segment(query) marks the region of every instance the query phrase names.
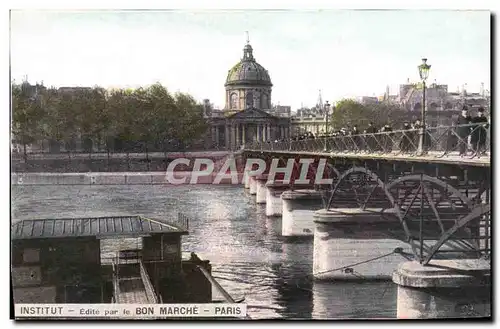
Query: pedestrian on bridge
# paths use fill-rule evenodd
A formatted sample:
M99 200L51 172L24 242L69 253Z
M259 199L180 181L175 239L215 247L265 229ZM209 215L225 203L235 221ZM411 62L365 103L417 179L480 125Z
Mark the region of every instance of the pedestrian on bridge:
M474 125L472 128L471 139L471 143L474 150L477 155L484 154L487 135L487 124L488 120L484 115L484 108L480 107L478 110L477 116L471 119L471 121Z
M368 134L368 136L366 136L366 143L368 147L368 152L372 152L376 150L377 146L376 140L376 136L374 136L378 131L378 129L374 126L373 122L369 122L368 128L365 130L365 134Z
M382 128L384 133L386 133L383 137L383 142L384 152L388 153L392 152L393 145L392 140L393 133L391 132L393 131L392 127L388 124L387 124Z
M410 148L411 142L412 137L410 133L411 128L412 128L409 122L405 122L402 129L403 131L403 135L400 144L400 149L402 153L406 153L409 152Z
M468 126L472 120L468 113L468 109L465 104L462 109L462 113L458 118L456 122L457 127L456 130L456 135L459 137L457 142L459 150L459 154L461 157L465 156L467 149L468 142L468 138L470 134L470 126Z
M352 141L354 145L354 151L356 152L363 149L362 142L362 141L359 135L360 133L358 129L357 125L354 125L351 132L352 140Z

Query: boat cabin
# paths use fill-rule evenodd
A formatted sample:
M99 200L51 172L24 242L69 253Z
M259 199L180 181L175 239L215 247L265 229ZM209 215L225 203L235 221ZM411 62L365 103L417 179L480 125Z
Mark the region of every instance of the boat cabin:
M117 216L113 217L22 220L15 222L11 230L12 253L11 276L15 303L152 303L212 302L212 286L197 266L201 266L210 272L211 268L209 261L203 261L198 258L182 259L181 244L181 237L188 234L187 225L137 216Z

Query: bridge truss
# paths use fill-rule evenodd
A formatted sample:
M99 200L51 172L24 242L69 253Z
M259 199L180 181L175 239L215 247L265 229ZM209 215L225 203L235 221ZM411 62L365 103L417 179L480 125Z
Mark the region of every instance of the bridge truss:
M454 258L489 258L491 250L491 169L489 165L489 154L481 160L477 158L481 154L476 154L474 159L463 157L453 161L442 161L442 158L454 153L453 149L442 149L439 154L431 146L427 149L435 153L424 161L418 156L407 155L403 157L388 156L380 157L366 149L362 151L366 156L353 156L349 153L329 152L325 154L319 146L324 146L325 141L318 140L304 141L301 145L316 143L319 152L294 150L276 149L276 145L269 149L245 149L242 155L248 158L260 157L268 163L273 159L279 158L280 167L286 166L288 160L293 158L294 166L291 182L292 188L308 188L322 191L325 209L344 208L358 208L367 211L378 211L383 218L397 219L401 224L401 237L411 246L415 259L426 266L432 259ZM308 186L293 184L301 170L301 158L313 158L314 162L307 177L311 178L315 177L320 159L326 159L327 165L323 177L333 179L332 184L312 184ZM380 141L390 141L389 137L378 138L379 148L383 145ZM448 134L454 134L456 130L448 130Z

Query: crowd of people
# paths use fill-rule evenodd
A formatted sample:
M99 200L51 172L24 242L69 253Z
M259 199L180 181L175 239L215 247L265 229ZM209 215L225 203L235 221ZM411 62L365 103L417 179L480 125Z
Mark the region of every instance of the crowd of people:
M469 113L467 106L463 106L461 115L458 118L456 124L457 126L456 133L459 138L459 155L463 157L466 153L467 149L467 145L469 142L474 152L480 154L484 154L486 151L486 147L488 119L484 116L484 108L479 108L476 116L472 117Z
M447 139L440 138L446 145L446 149L455 149L458 147L460 156L465 156L468 144L475 153L481 154L485 152L487 136L487 126L488 120L484 114L484 108L477 109L477 115L473 117L469 115L468 106L463 106L461 114L453 124L457 126L454 134L451 130L446 133ZM365 130L359 130L357 125L343 127L327 134L315 134L311 132L306 132L292 137L292 141L299 141L313 139L317 138L351 136L350 140L354 149L361 149L365 146L374 151L380 150L391 151L393 146L392 133L375 136L370 136L371 134L393 132L393 128L390 124L386 124L379 128L370 122ZM420 120L416 120L415 122L411 123L407 121L403 123L399 130L405 131L402 135L399 141L399 148L404 153L416 151L419 144L420 133L419 131L423 126ZM425 132L424 147L430 147L432 140L429 130ZM361 138L362 134L366 135Z

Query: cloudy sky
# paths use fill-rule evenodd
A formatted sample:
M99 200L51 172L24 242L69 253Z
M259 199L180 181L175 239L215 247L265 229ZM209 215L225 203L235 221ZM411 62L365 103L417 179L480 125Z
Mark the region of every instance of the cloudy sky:
M298 107L315 105L321 88L324 100L335 101L345 97L382 94L389 84L391 93L396 94L398 84L418 79L418 67L422 57L427 57L432 67L429 80L449 85L449 91L455 91L466 82L469 91L479 91L481 81L488 90L490 86L490 13L485 11L349 11L330 10L318 11L214 11L58 11L12 11L11 16L11 74L13 79L20 82L26 75L31 83L43 81L45 85L72 86L134 87L160 82L173 91L189 92L198 99L208 98L217 106L222 107L224 103L224 83L228 70L241 58L246 39L245 30L249 32L256 60L269 71L273 84L273 103Z

